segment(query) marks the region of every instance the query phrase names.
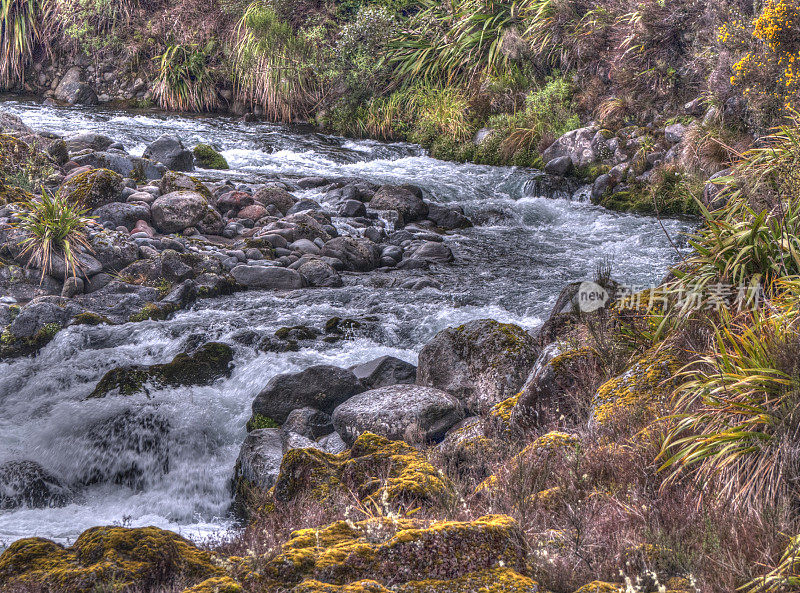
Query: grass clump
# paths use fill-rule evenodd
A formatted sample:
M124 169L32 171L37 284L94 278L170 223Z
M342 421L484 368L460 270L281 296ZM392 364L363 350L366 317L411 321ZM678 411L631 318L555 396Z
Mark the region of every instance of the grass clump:
M0 0L0 88L10 88L23 81L26 68L32 59L35 48L42 41L43 27L43 21L42 17L47 8L48 2L44 0Z
M174 111L193 111L197 112L211 110L217 106L216 85L213 71L210 67L209 63L216 48L212 42L202 47L197 44L178 44L169 46L163 54L157 58L159 65L157 82L154 91L154 97L162 108Z

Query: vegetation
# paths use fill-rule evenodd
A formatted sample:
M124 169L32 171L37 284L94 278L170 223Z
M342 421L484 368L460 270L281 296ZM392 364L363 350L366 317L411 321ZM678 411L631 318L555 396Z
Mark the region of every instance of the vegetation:
M153 94L162 108L175 111L193 111L198 112L211 110L217 105L216 84L208 64L209 60L215 49L214 45L211 43L202 48L195 44L182 44L172 45L157 59L159 63L158 78Z
M40 43L42 36L42 13L48 9L48 0L0 0L0 88L11 88L24 78L26 69L30 62L35 48Z

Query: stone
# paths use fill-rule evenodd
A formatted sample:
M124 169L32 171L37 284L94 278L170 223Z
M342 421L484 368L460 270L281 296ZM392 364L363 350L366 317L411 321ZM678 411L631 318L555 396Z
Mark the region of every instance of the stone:
M68 177L62 184L58 190L60 195L75 203L80 203L91 209L95 209L110 203L122 201L122 192L124 185L122 176L107 169L90 169Z
M247 219L256 222L268 214L267 208L259 204L252 204L243 208L238 212L237 217L241 219Z
M367 389L371 389L398 384L414 384L416 380L416 366L394 357L386 355L356 366L351 369L355 375Z
M150 208L143 204L115 202L100 207L91 212L101 224L109 220L116 227L124 227L129 230L134 228L140 220L150 222Z
M570 131L563 135L542 153L542 159L545 163L549 163L555 159L563 157L569 157L575 167L585 167L598 161L598 155L592 145L598 130L594 127L590 126Z
M437 227L443 230L452 230L463 229L471 227L472 223L459 208L442 206L435 204L428 204L429 211L427 217L430 220L434 222Z
M198 167L208 169L225 170L229 169L229 165L225 158L211 146L207 144L199 144L194 147L193 152L195 163Z
M265 206L274 205L282 215L286 215L297 200L294 196L284 189L276 187L264 186L257 190L253 196L255 201Z
M194 156L192 151L186 149L180 139L175 136L164 134L147 146L143 154L143 158L161 163L172 171L194 171Z
M0 465L0 510L8 510L22 507L37 508L59 507L67 504L69 497L69 491L57 477L47 471L38 463L26 460L20 461L10 461Z
M365 238L343 237L337 237L326 242L320 253L321 256L335 258L343 262L345 269L350 271L365 272L375 269L380 261L380 251L377 245Z
M680 123L675 123L665 128L665 140L671 144L676 144L680 143L683 139L687 131L687 127Z
M448 328L436 335L420 352L417 373L417 384L433 387L449 392L458 398L469 412L478 414L486 411L494 405L517 393L523 384L538 355L536 339L520 327L491 320L476 320L455 328Z
M193 191L180 190L163 195L155 200L151 207L151 215L154 226L161 231L167 233L179 233L190 227L198 225L208 213L209 204L202 195Z
M286 432L296 433L307 438L315 440L330 434L334 432L331 415L310 407L296 409L291 411L281 428Z
M61 293L61 297L70 298L79 294L83 294L84 290L84 282L81 278L75 277L70 277L65 280Z
M245 485L240 482L246 481L248 486L254 486L266 490L272 487L277 479L284 453L283 436L281 430L276 428L263 428L250 431L241 447L235 468L235 476L236 488L240 489Z
M306 285L302 275L294 270L274 266L252 265L237 265L231 271L231 273L238 283L248 288L284 290L290 290L302 288Z
M568 176L574 169L574 165L572 159L568 156L560 156L562 157L557 157L547 162L544 168L544 170L547 174L561 176Z
M344 283L341 277L331 265L321 260L310 260L299 266L297 270L306 280L309 285L315 287L325 287L334 288L343 286Z
M401 224L406 224L423 219L428 215L428 207L422 199L412 191L404 187L392 186L387 185L380 188L375 194L369 204L371 209L380 210L390 210L395 211L401 216Z
M115 172L127 178L147 179L152 180L161 178L167 170L164 165L145 158L135 157L121 152L110 151L106 152L93 152L73 158L74 162L81 166L89 166L93 168L104 168Z
M337 407L333 413L333 424L345 443L352 444L362 433L369 432L394 440L413 441L419 439L426 441L434 441L441 440L449 429L464 417L464 412L460 402L453 396L438 389L417 385L400 384L383 387L363 392L349 399Z
M269 418L282 425L293 410L309 407L331 414L337 406L363 390L361 384L351 371L328 365L316 365L297 373L283 374L273 377L255 399L252 405L253 414Z
M73 105L96 105L98 102L98 97L92 88L87 84L82 81L82 72L80 67L74 66L68 70L59 83L55 90L54 96L56 100Z
M240 191L231 191L225 193L218 198L216 202L216 208L220 213L225 214L231 211L238 212L244 208L253 204L255 199L248 193Z

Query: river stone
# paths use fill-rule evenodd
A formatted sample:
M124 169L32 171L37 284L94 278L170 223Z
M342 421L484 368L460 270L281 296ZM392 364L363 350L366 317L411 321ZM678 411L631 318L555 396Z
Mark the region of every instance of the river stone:
M454 207L446 207L435 204L428 204L428 213L427 218L435 223L438 228L445 230L454 230L468 228L473 225L461 210Z
M72 312L51 302L43 301L33 301L23 307L12 323L8 326L8 332L15 338L28 338L32 337L47 326L63 326L76 311Z
M66 197L69 201L83 204L86 208L94 209L113 202L123 201L122 194L124 184L122 176L110 170L101 168L88 170L68 176L58 190L60 195Z
M365 238L343 237L337 237L326 242L320 253L321 256L335 258L339 260L344 264L344 268L349 271L366 272L373 270L380 264L380 249L376 244Z
M173 135L165 134L147 146L143 154L144 158L161 163L170 170L175 171L184 171L188 172L194 170L194 156L192 151L186 149L180 139Z
M93 257L99 262L104 271L117 272L138 259L138 248L137 244L121 232L107 230L95 234L90 239ZM137 221L136 226L144 221Z
M430 442L442 439L447 431L463 417L463 410L458 400L446 392L433 388L416 385L403 384L383 387L367 391L353 397L337 407L333 414L333 424L345 443L351 446L362 433L369 432L394 440L414 441L418 437Z
M59 83L55 90L54 96L56 100L73 105L94 105L98 103L98 97L92 88L87 84L82 81L82 72L80 67L74 66L68 70Z
M303 288L305 284L302 276L295 270L273 266L249 265L237 265L231 271L232 275L238 283L249 288L265 289L288 290Z
M264 186L257 190L253 196L253 200L266 206L272 205L276 207L281 214L285 215L290 210L297 200L294 196L284 189L276 187Z
M209 205L206 210L206 212L201 221L197 224L197 228L200 233L207 235L221 235L225 227L225 222L219 212Z
M230 211L239 212L240 210L253 204L254 200L250 194L240 191L229 191L220 196L216 202L216 209L223 214L225 214Z
M285 423L281 427L285 432L298 434L307 438L315 440L319 438L330 434L334 432L331 415L310 407L304 407L290 412Z
M351 369L355 375L367 389L371 389L398 384L414 384L416 380L416 366L397 358L386 355L356 366Z
M255 399L252 405L253 414L270 418L279 424L285 423L290 413L294 410L307 407L311 407L329 414L340 404L364 390L354 374L348 370L328 365L316 365L297 373L283 374L273 377Z
M560 157L569 157L575 167L585 167L597 161L598 157L592 144L598 130L590 126L573 130L565 134L558 139L542 153L542 159L546 164Z
M93 168L103 168L111 170L127 178L160 179L167 170L165 166L144 158L134 157L125 153L113 151L106 152L94 152L76 157L72 160L80 166L88 165Z
M152 221L156 228L165 233L179 233L190 227L196 226L207 215L209 204L203 196L193 191L184 190L171 192L156 199L152 205L151 210Z
M478 414L486 411L494 405L519 392L538 354L537 344L535 338L520 327L487 319L473 321L456 328L447 328L435 336L420 352L417 373L417 384L433 387L447 391L457 397L468 411Z
M268 214L267 208L259 204L252 204L241 209L237 214L237 218L250 220L256 222Z
M99 273L103 270L102 264L94 257L87 253L79 252L74 255L76 260L74 268L65 262L63 256L59 253L54 253L51 262L51 268L48 274L58 280L62 281L72 276L77 275L84 279L86 279Z
M210 191L201 181L194 177L182 173L171 171L167 171L161 179L158 185L161 196L180 190L186 190L198 193L208 201L206 202L213 203L213 197Z
M272 487L277 479L284 453L282 430L275 428L264 428L251 431L247 436L241 448L235 467L235 480L238 485L243 480L262 489L267 490Z
M400 267L413 267L412 263L443 263L452 262L454 259L453 253L449 247L443 243L431 241L425 241L413 250L410 255L403 260Z
M341 277L332 266L321 260L311 260L302 264L297 271L307 280L309 285L315 287L340 287L344 284Z
M32 461L24 460L22 461L10 461L0 465L0 510L8 510L21 507L42 508L63 506L67 503L68 495L68 490L57 477L48 472L39 464Z
M125 227L129 230L135 227L139 219L150 223L150 208L143 204L115 202L100 207L94 210L92 214L101 224L107 221L112 222L115 227Z
M370 208L377 210L390 210L398 212L401 218L402 223L405 224L423 219L428 215L428 207L422 199L422 198L406 187L401 187L388 185L380 188L375 194L370 202Z

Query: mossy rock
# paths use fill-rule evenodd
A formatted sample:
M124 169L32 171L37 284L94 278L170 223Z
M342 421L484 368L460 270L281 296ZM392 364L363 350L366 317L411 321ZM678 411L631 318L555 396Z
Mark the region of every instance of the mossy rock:
M167 171L162 178L160 182L160 189L163 195L178 191L186 190L198 193L210 203L214 203L212 194L202 181L196 177L172 171Z
M187 540L176 534L153 527L131 529L120 527L95 527L82 533L72 546L66 548L43 538L29 538L16 541L0 556L0 587L25 586L76 593L95 593L99 591L123 591L135 586L147 589L170 586L173 582L196 583L212 577L224 576L222 570L215 565L210 554L197 548Z
M269 428L279 428L281 425L271 418L258 414L254 414L248 421L246 425L246 429L248 433L258 429Z
M214 577L207 579L192 587L186 589L181 593L242 593L243 590L240 584L239 584L230 577L225 576L221 577Z
M140 311L130 316L129 320L130 322L155 321L161 321L165 320L173 313L178 310L178 306L173 303L146 303Z
M522 573L526 570L527 548L519 527L509 516L494 515L467 522L448 521L429 523L381 518L370 519L356 523L340 521L319 529L305 529L294 532L281 551L262 571L274 583L290 583L311 579L339 586L370 578L387 587L419 581L443 581L458 579L479 571L503 567Z
M325 501L337 488L346 493L353 492L362 500L370 500L384 504L426 504L446 500L453 500L455 493L454 485L427 460L423 454L411 446L401 441L390 441L386 438L365 432L355 442L351 450L337 455L330 454L314 449L295 449L288 452L283 459L280 472L273 491L275 499L280 502L287 502L301 495L308 495Z
M17 338L7 329L0 333L0 359L25 356L35 353L53 340L57 333L64 327L59 323L48 323L41 327L33 336L25 338Z
M87 311L74 316L71 321L71 325L82 325L95 326L103 324L113 325L113 322L108 318L102 315L93 312Z
M233 357L233 350L225 344L211 342L204 345L193 354L180 353L170 363L147 366L136 366L117 368L107 371L88 398L100 398L114 392L124 395L130 395L147 390L147 384L156 387L171 386L173 387L199 385L210 383L223 376L230 376Z
M92 169L78 174L65 181L59 189L59 194L71 202L83 205L91 210L118 200L123 189L123 179L119 174L107 169Z
M604 581L595 581L585 584L573 593L622 593L627 590L624 585L606 582Z
M193 150L196 164L200 167L206 169L210 169L225 170L229 169L229 165L225 158L211 146L207 144L198 144Z

